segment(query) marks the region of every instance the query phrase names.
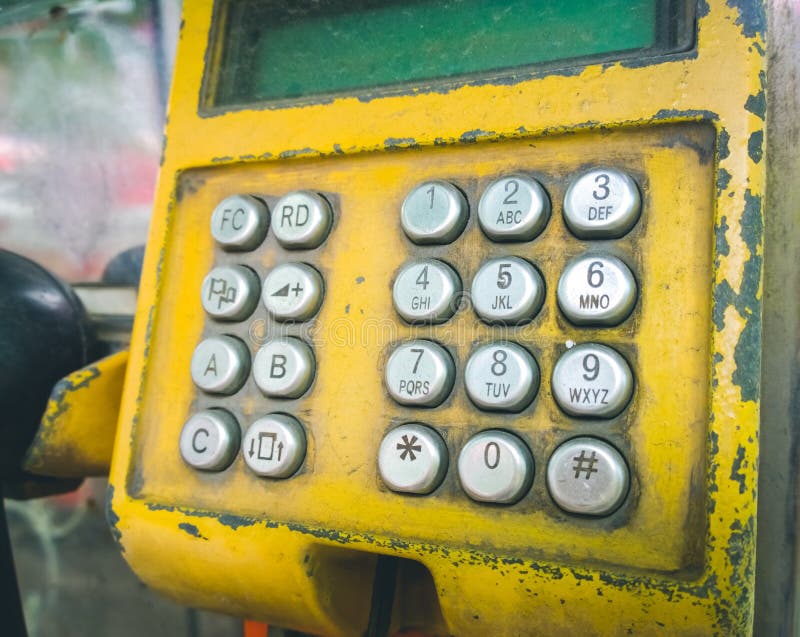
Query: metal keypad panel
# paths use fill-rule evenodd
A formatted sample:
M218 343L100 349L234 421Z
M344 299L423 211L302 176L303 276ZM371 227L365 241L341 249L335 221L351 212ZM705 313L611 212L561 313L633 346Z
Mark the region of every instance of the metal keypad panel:
M190 365L190 376L208 406L191 415L183 426L179 442L180 455L188 466L203 472L227 471L239 453L251 473L262 478L283 479L292 477L303 464L307 451L306 424L299 415L272 411L265 401L261 416L240 422L226 407L234 404L250 382L265 400L290 403L311 392L317 367L314 350L300 332L296 335L279 332L285 325L302 327L315 317L324 303L325 280L312 255L301 251L316 250L326 242L334 224L334 208L325 196L310 190L297 190L280 195L234 194L223 198L210 213L210 231L223 257L206 275L199 290L201 305L208 319L204 338L197 344ZM283 260L266 269L260 259L271 232L278 250L286 251ZM269 339L258 334L266 323ZM214 402L226 398L224 405Z
M514 331L536 320L545 303L549 288L534 259L514 255L509 243L524 245L545 233L550 219L550 196L539 180L521 173L499 176L488 183L477 205L477 222L487 242L507 246L500 255L485 259L471 276L439 258L415 258L398 269L392 285L392 303L399 318L412 325L447 325L470 303L456 302L464 284L475 315L500 337L475 345L461 367L443 343L429 337L392 346L384 367L384 387L396 405L413 409L438 407L461 387L477 413L515 414L536 408L542 373L536 355L525 343L514 340ZM639 187L630 175L620 169L600 167L577 174L570 184L563 201L563 220L574 238L607 240L568 260L557 281L550 281L562 319L578 328L608 328L622 324L633 315L640 292L634 268L617 255L610 240L625 236L639 220L642 208ZM499 429L484 429L448 450L443 432L424 422L412 422L388 429L378 451L378 471L385 486L392 492L434 496L449 466L454 463L462 493L475 502L511 506L523 499L534 481L535 458L529 446L515 431L525 421L503 420ZM612 346L597 342L576 343L566 340L567 350L555 357L552 369L547 371L549 399L566 418L575 418L577 423L615 419L628 408L635 390L634 374L626 358ZM601 517L613 514L627 497L630 481L628 465L620 451L607 440L583 436L559 443L542 462L547 491L554 505L567 514ZM419 246L457 243L469 219L471 202L464 198L460 184L430 179L409 191L399 217L406 237ZM425 256L424 246L415 252Z

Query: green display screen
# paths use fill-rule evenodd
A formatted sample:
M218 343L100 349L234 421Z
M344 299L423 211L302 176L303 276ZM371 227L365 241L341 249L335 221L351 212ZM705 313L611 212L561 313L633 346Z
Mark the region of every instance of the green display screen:
M217 8L218 32L223 39L220 63L217 67L211 101L215 106L238 105L335 94L360 94L387 87L427 82L437 79L497 74L525 67L547 66L560 61L633 55L675 49L679 23L673 6L686 4L657 0L410 0L403 1L349 0L280 1L272 0L228 0Z

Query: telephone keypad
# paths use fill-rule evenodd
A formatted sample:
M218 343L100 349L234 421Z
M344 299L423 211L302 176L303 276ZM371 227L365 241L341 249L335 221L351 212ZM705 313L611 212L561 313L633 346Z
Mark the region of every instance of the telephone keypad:
M307 445L304 428L297 419L287 414L273 413L258 419L247 428L242 440L242 455L248 468L259 476L274 478L287 478L294 474L301 465L306 455Z
M637 285L633 274L628 266L620 259L612 255L586 254L573 260L565 267L558 284L557 299L560 309L570 322L576 325L597 326L616 326L628 317L637 301Z
M215 267L204 279L201 289L201 299L202 305L207 314L215 319L225 321L241 321L250 316L257 306L260 286L260 281L254 272L246 266L237 265Z
M623 457L613 446L599 439L590 437L578 437L570 440L559 446L549 459L547 470L547 487L552 497L558 506L567 512L593 516L604 516L610 514L619 507L627 495L630 480L628 467Z
M431 428L420 423L408 423L392 429L384 437L379 448L378 457L378 469L384 483L391 491L419 494L428 494L437 488L443 479L448 467L448 458L447 447L439 434Z
M323 298L323 280L320 274L312 267L304 263L286 263L275 266L265 277L262 288L262 301L271 317L277 321L305 321L314 316L320 308Z
M475 501L503 504L511 504L519 500L530 488L534 475L534 461L531 452L522 440L509 432L498 430L487 430L479 433L469 439L460 452L458 460L458 473L460 484L467 495Z
M462 289L461 281L457 273L446 263L432 258L407 263L399 270L393 286L393 303L398 314L409 323L442 323L451 318L456 310Z
M272 226L275 237L282 247L291 250L311 249L319 247L326 239L332 226L333 216L331 207L327 200L321 195L310 191L295 191L285 195L276 202L272 214Z
M564 221L571 232L580 239L608 239L619 238L631 230L638 220L641 210L641 197L635 181L628 174L613 168L604 167L591 170L573 180L566 192L563 205Z
M541 308L545 297L545 285L541 276L534 266L527 261L517 257L510 256L491 259L482 265L473 279L471 289L471 297L476 314L484 321L490 324L501 324L513 326L529 322L537 315Z
M211 219L211 234L224 251L249 251L255 249L264 239L267 233L269 224L269 212L265 203L258 198L248 195L233 195L222 200L214 210Z
M560 356L554 367L552 377L552 391L556 402L563 411L572 416L587 418L614 418L628 405L633 393L633 374L627 361L615 350L607 346L594 343L585 343L573 347Z
M450 393L453 387L455 378L455 366L451 356L444 347L432 341L424 340L417 340L401 344L390 355L385 367L385 382L388 393L398 404L422 407L435 407L441 404Z
M277 337L268 341L257 351L253 363L253 377L257 386L265 396L272 398L297 398L305 393L312 384L316 368L315 356L310 346L300 338L292 337Z
M451 183L439 180L423 182L417 186L406 196L401 209L401 224L405 233L412 242L419 244L447 244L453 242L462 232L466 226L469 215L468 203L462 192Z
M215 472L224 470L231 464L239 449L240 433L239 425L235 417L225 410L221 409L208 409L193 415L185 424L182 429L179 442L179 450L184 461L192 468L203 471Z
M515 343L509 342L488 343L479 347L470 355L465 368L464 379L467 394L472 402L480 409L488 411L519 412L526 408L532 401L538 390L540 379L539 368L534 358L526 349Z
M546 226L550 216L550 200L544 188L534 179L521 175L512 175L499 178L487 187L480 199L478 209L478 220L481 228L486 236L494 242L517 242L530 241L540 234Z
M207 393L229 395L238 391L244 384L250 371L250 353L245 343L235 337L227 335L222 335L208 338L199 343L195 349L191 362L190 369L192 379L196 386Z

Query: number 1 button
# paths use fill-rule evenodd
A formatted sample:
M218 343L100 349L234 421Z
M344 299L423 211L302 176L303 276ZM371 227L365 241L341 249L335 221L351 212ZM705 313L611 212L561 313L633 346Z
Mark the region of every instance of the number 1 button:
M461 485L469 497L476 501L506 504L514 503L524 496L532 484L534 472L534 460L528 448L523 441L508 432L497 430L488 430L479 433L471 438L462 449L458 461L458 472Z
M429 181L416 186L407 196L402 205L401 216L402 228L410 240L418 244L447 244L455 240L465 228L468 218L468 204L463 194L452 184L442 181Z

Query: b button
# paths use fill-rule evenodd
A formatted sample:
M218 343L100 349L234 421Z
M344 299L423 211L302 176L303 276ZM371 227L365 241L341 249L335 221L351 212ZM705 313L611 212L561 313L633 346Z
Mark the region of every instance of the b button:
M230 465L234 458L239 447L240 435L239 425L233 415L223 409L209 409L192 416L183 427L180 437L179 445L181 456L186 463L193 468L205 471L222 471Z

